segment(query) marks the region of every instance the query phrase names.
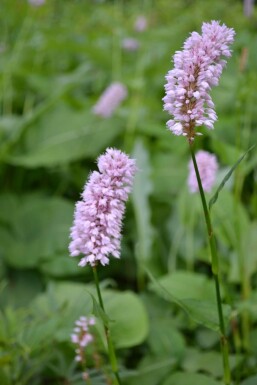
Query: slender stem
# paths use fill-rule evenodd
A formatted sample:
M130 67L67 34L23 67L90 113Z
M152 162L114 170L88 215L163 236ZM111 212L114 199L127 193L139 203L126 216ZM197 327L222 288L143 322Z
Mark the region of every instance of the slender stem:
M206 225L208 233L208 236L211 254L211 261L212 271L215 283L217 306L218 312L221 337L220 336L221 348L223 357L224 377L224 382L226 385L230 385L231 381L231 376L229 362L229 352L228 341L226 335L222 304L220 291L219 274L219 269L218 258L215 239L213 230L211 220L210 214L208 209L202 185L200 175L195 156L193 147L193 143L189 140L189 145L192 159L196 175L203 208Z
M117 385L121 385L121 382L118 370L118 367L116 355L113 343L111 336L109 327L105 324L104 326L105 332L108 348L108 353L110 362L112 369L114 375L116 380L115 382ZM93 271L94 277L97 293L98 298L101 309L105 312L104 305L101 293L98 276L97 270L96 266L93 266Z

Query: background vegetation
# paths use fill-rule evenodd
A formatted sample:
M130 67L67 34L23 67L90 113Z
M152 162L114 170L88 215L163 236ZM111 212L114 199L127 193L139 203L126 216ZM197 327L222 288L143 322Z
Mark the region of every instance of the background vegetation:
M72 223L74 203L78 200L89 171L95 169L95 158L109 146L120 148L136 157L140 171L127 210L123 232L122 258L99 270L103 287L106 305L119 358L122 378L125 385L217 385L222 383L222 367L213 283L211 279L208 247L199 196L189 194L186 184L189 156L186 140L172 136L164 127L168 116L163 110L164 77L171 65L170 58L193 29L199 32L203 21L220 20L237 31L234 51L218 86L212 93L219 119L212 133L204 129L204 135L197 139L197 147L216 153L220 164L219 181L248 147L257 142L257 88L256 9L250 19L244 15L241 1L233 0L166 0L90 1L48 0L40 7L30 5L24 0L1 0L0 75L0 162L1 186L0 209L0 385L32 385L83 384L80 367L74 361L74 348L69 339L75 321L79 316L92 314L92 273L90 268L78 268L76 259L70 258L68 253L69 229ZM213 207L214 228L217 234L223 284L223 298L227 305L227 326L230 336L234 384L253 385L257 383L257 195L256 148L239 167ZM120 81L128 87L128 97L109 120L92 115L92 108L104 89L113 81ZM89 371L94 385L106 383L102 371L95 369L89 354ZM122 40L128 37L138 39L139 47L135 52L122 49ZM133 25L139 15L145 16L148 24L144 31L136 32ZM103 353L104 347L99 336L98 350Z

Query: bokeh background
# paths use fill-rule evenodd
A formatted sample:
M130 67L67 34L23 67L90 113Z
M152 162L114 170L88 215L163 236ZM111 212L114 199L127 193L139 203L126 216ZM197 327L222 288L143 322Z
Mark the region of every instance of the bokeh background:
M92 299L88 293L92 288L92 273L90 268L78 268L78 259L69 258L68 246L75 202L79 199L89 172L96 169L96 159L108 147L116 147L136 157L139 170L124 221L121 260L112 260L109 266L99 269L110 318L115 321L112 326L124 383L128 385L216 385L221 384L222 371L216 315L205 309L201 301L213 299L208 247L198 194L190 194L187 185L189 154L187 141L168 132L165 125L169 118L163 107L165 75L172 66L171 57L181 47L191 31L200 31L203 22L218 20L235 29L236 35L233 51L218 86L211 92L219 118L212 132L202 129L203 136L197 138L195 146L216 154L220 165L216 186L244 152L257 141L257 11L254 5L246 11L246 3L238 0L108 0L47 0L43 1L1 0L0 5L0 163L1 187L0 214L0 385L83 384L80 367L74 361L74 347L69 340L74 321L81 315L92 314ZM218 240L224 300L229 306L227 325L231 341L231 362L235 384L252 385L257 384L257 309L256 305L257 293L257 154L254 148L236 170L223 190L213 210L213 221ZM93 108L106 88L114 82L120 82L127 90L127 95L109 118L95 114ZM101 369L95 368L89 353L88 363L93 385L107 383ZM156 280L173 295L169 297L156 286ZM104 358L104 347L99 336L98 348ZM194 305L179 301L186 298L194 298ZM109 367L103 357L103 367Z

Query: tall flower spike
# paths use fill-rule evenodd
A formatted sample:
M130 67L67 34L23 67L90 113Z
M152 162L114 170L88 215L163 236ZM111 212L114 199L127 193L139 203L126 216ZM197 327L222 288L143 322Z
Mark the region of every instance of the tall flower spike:
M201 150L196 153L196 159L202 184L203 190L207 192L210 192L215 182L218 169L218 164L216 156L206 151ZM198 192L199 190L198 184L192 160L190 160L189 164L189 168L188 185L190 192L193 193Z
M108 148L105 153L98 158L98 164L99 172L94 171L86 184L82 196L82 200L76 204L74 222L71 231L71 241L69 247L70 252L72 256L84 255L79 264L82 267L88 264L94 266L99 262L103 265L108 264L110 254L116 258L120 258L120 247L122 220L125 209L125 203L131 190L134 176L136 169L135 160L131 159L124 153L116 149Z
M163 99L164 103L164 110L168 111L173 118L167 122L168 129L176 135L182 135L187 136L188 140L192 141L197 133L194 128L204 125L209 129L213 129L213 125L217 118L214 108L214 104L209 92L212 87L218 85L219 79L226 62L223 58L231 56L230 46L234 39L234 30L225 26L216 21L209 23L203 23L202 28L202 34L195 32L186 40L182 51L177 51L173 58L174 64L174 68L168 72L166 78L167 82L165 86L166 94Z

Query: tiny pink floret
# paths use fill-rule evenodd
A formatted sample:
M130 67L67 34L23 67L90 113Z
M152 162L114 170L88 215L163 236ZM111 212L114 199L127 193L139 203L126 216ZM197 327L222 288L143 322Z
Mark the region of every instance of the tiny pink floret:
M120 248L122 221L125 209L125 203L131 190L136 168L135 161L119 150L108 148L105 153L98 158L98 163L99 172L95 171L91 174L82 194L82 200L77 203L75 208L74 221L71 231L71 241L69 247L71 256L84 255L78 264L82 267L88 265L95 266L98 262L104 265L108 264L110 255L116 258L120 258Z

